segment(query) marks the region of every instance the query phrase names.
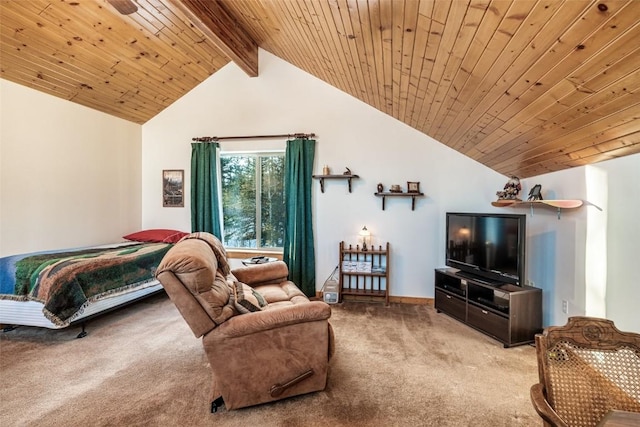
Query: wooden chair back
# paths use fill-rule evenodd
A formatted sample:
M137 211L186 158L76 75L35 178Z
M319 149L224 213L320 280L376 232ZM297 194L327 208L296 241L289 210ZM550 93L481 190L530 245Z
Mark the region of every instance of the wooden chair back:
M587 317L571 317L565 326L546 328L542 334L536 335L536 347L540 380L547 402L567 426L595 426L609 411L614 409L635 412L640 412L640 334L619 331L610 320Z

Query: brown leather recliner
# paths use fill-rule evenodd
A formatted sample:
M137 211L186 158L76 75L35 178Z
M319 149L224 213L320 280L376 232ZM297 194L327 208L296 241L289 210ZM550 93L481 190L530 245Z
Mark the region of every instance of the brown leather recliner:
M216 237L208 233L192 233L173 246L165 256L158 267L156 276L196 336L201 337L212 371L213 381L210 411L215 412L222 402L228 410L264 403L324 389L326 385L329 360L333 353L333 332L329 320L331 313L330 305L320 301L311 301L291 282L287 280L288 268L282 261L239 268L231 272L223 246Z

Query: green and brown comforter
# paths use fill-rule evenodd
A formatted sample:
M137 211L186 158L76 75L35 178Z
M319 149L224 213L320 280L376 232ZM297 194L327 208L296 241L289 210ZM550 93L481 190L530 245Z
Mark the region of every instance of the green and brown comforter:
M0 259L0 298L25 301L30 300L44 303L43 313L50 321L59 326L66 326L75 314L92 302L109 296L113 296L151 285L154 280L155 270L164 255L172 245L165 243L142 243L108 248L90 248L81 250L14 256Z

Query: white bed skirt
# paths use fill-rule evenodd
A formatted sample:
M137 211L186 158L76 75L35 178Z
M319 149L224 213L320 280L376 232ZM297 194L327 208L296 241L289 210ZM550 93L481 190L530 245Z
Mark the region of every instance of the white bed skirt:
M0 322L3 326L12 325L34 326L52 329L61 329L62 327L55 324L45 317L43 313L43 304L35 301L16 301L0 299ZM101 299L90 304L85 308L74 315L70 320L72 323L76 323L82 319L127 303L136 299L150 295L162 289L162 286L156 279L154 284L122 294L107 298Z

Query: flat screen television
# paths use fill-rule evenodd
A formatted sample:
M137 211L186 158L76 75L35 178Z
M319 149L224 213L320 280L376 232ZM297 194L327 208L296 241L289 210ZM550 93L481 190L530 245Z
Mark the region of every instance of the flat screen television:
M506 283L522 286L524 284L525 260L526 215L514 214L472 213L446 213L446 265L457 269L474 277L482 278L489 282Z

